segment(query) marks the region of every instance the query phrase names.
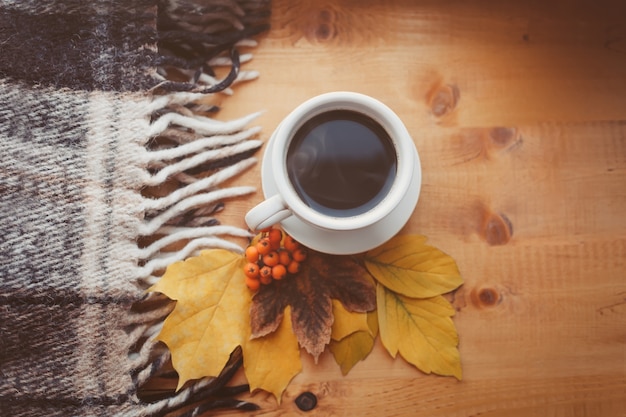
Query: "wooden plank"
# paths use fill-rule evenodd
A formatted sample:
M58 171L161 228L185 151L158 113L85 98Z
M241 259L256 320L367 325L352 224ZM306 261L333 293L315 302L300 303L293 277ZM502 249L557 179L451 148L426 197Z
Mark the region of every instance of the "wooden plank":
M626 132L626 4L620 1L590 2L340 1L300 2L274 1L272 30L254 51L255 59L245 66L261 71L261 80L237 87L235 96L215 98L225 106L220 118L229 119L264 108L267 112L258 119L264 140L287 113L307 98L331 90L355 90L381 99L401 116L413 137L423 162L423 188L418 207L402 233L421 233L457 260L466 283L454 296L464 374L464 381L424 375L400 359L392 360L380 344L344 378L328 353L315 365L305 356L305 371L294 379L279 406L269 395L258 393L250 397L264 408L254 415L299 415L292 401L305 389L316 393L320 405L308 415L331 416L623 416L626 404ZM226 223L243 225L243 214L263 198L261 191L249 199L231 202L221 215ZM260 186L259 165L233 182Z
M343 381L330 381L322 383L303 385L302 389L318 393L318 407L310 413L303 413L296 408L294 401L299 392L287 391L283 406L274 411L267 411L274 400L267 399L262 403L263 411L251 415L287 416L298 415L341 416L357 415L367 417L431 416L436 417L479 416L562 416L583 415L594 416L621 415L623 403L622 397L624 386L618 377L610 378L604 377L572 378L512 379L500 378L463 384L437 384L425 378L406 380L388 378L380 379L375 378ZM235 413L223 412L219 415L242 415Z
M271 127L297 104L312 95L330 90L347 89L371 94L406 112L405 119L424 125L433 123L428 93L446 84L457 85L461 96L454 117L448 117L446 122L462 125L527 124L542 121L622 120L626 109L626 43L624 39L623 14L601 5L578 12L563 8L513 6L511 1L498 8L482 4L469 6L459 2L424 5L412 2L298 2L298 6L276 1L274 8L273 28L255 57L254 66L262 72L264 88L239 89L240 102L234 111L256 110L253 105L260 105L268 110Z

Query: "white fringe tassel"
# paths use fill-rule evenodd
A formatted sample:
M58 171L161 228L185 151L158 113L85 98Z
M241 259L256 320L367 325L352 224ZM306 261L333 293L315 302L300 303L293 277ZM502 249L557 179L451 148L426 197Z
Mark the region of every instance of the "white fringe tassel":
M140 161L151 172L141 179L146 187L158 187L175 179L179 181L179 187L165 196L157 198L143 197L142 208L147 218L139 225L139 235L152 239L148 245L137 249L137 258L142 264L137 271L137 285L145 289L156 283L167 266L209 248L222 248L242 253L243 248L229 240L229 237L250 238L252 234L246 229L231 225L222 225L211 216L223 206L222 201L251 194L257 190L252 186L238 186L220 187L226 182L246 171L258 161L253 155L263 144L258 138L261 128L247 126L262 113L254 113L232 121L224 122L193 113L187 105L193 104L205 95L193 93L173 93L155 98L150 107L151 113L161 115L150 125L149 134L154 140L153 149L147 149ZM160 307L134 317L135 326L129 335L138 347L129 357L135 370L134 376L137 386L141 386L158 374L171 357L167 348L157 342L157 337L172 306L160 303ZM147 416L162 415L185 404L194 394L208 386L216 378L206 378L198 381L169 398L145 405L141 414ZM241 71L238 80L243 81L259 77L256 71ZM184 247L173 252L165 251L170 245L185 241ZM223 59L215 59L213 65L228 65L230 61ZM149 293L145 299L159 301L160 294ZM197 226L197 218L210 224ZM249 60L250 56L242 55L242 61ZM200 81L210 83L215 81L208 78Z

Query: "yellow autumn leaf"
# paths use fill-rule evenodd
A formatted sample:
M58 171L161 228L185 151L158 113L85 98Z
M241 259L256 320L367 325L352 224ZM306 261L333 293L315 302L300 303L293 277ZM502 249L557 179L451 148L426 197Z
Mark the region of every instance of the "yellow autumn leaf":
M335 360L339 365L343 375L347 375L352 368L360 361L365 359L373 349L374 343L378 332L377 313L375 311L367 313L360 313L365 320L366 328L352 332L340 339L333 339L328 346Z
M336 341L338 341L351 334L358 331L369 331L367 320L367 313L360 313L348 311L339 300L333 299L332 300L333 313L334 319L331 330L331 338Z
M243 257L237 253L221 249L205 250L198 256L170 265L163 276L150 290L163 293L171 299L177 301L174 309L166 319L158 338L166 344L171 352L173 366L179 374L178 389L188 380L219 375L235 348L243 344L249 332L249 311L251 295L245 284L245 277L243 271Z
M391 290L409 297L418 298L427 298L436 296L453 290L463 283L456 263L453 258L436 248L425 244L427 237L416 235L400 235L393 238L381 246L368 252L365 257L365 263L366 267L379 283Z
M357 331L347 336L339 341L332 340L329 345L329 348L333 355L336 361L339 365L343 375L347 375L352 368L360 361L366 358L371 351L374 345L374 339L368 331Z
M367 314L367 320L369 332L374 338L378 335L379 330L378 315L376 310L373 311L368 313Z
M290 308L288 305L284 311L284 316L277 330L263 337L247 340L243 346L244 370L251 390L260 389L273 393L280 405L282 394L294 376L301 372L302 368L300 357L300 351L297 339L292 329Z
M392 357L396 357L398 351L405 360L427 374L432 372L440 375L453 376L460 380L462 376L460 357L457 347L458 343L458 336L453 322L451 318L454 314L455 310L446 299L441 296L421 299L410 298L393 292L379 284L377 290L378 319L381 341Z

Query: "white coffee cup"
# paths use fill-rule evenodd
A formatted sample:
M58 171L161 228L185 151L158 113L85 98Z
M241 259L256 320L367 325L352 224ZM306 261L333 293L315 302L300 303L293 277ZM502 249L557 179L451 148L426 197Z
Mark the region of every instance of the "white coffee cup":
M331 92L310 99L300 105L281 122L268 142L262 162L262 187L266 199L248 212L244 218L251 230L258 230L278 224L296 240L308 247L321 252L336 254L353 254L363 252L378 246L390 239L405 225L415 208L421 189L421 167L419 157L412 139L403 123L393 111L380 101L362 94L350 92ZM288 173L287 157L293 137L303 125L313 117L338 110L350 111L366 116L378 124L387 134L395 153L395 172L386 193L373 206L354 214L340 215L313 207L300 197Z

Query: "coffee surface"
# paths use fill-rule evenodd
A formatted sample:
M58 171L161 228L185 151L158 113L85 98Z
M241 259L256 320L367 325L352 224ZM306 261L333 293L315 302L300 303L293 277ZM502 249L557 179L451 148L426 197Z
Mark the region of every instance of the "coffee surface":
M287 169L289 178L299 196L307 205L324 214L339 217L347 217L361 214L375 207L387 194L393 183L397 167L397 156L390 137L383 127L371 118L360 113L346 110L337 110L320 114L307 121L296 133L289 146L287 154Z

